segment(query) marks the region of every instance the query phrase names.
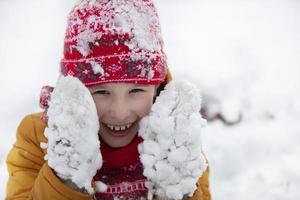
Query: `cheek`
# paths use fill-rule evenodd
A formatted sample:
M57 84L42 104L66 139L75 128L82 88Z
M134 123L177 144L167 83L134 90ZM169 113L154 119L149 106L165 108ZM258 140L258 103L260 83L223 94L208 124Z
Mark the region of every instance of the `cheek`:
M94 98L93 97L94 101L94 102L96 106L98 117L101 117L104 113L105 112L103 108L108 107L104 105L106 104L105 103L102 99L102 101L98 100L100 99Z
M147 115L147 113L148 115L150 111L153 104L153 98L149 97L151 98L146 99L148 100L141 101L137 101L135 104L136 111L140 117L143 117Z

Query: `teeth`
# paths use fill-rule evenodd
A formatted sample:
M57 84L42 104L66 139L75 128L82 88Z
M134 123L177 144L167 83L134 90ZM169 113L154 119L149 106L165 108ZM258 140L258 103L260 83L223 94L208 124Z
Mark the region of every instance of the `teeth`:
M107 125L109 128L113 130L113 126L109 125Z
M129 126L130 128L132 124L128 124L123 126L115 126L106 124L108 128L109 128L113 131L123 131L129 128Z

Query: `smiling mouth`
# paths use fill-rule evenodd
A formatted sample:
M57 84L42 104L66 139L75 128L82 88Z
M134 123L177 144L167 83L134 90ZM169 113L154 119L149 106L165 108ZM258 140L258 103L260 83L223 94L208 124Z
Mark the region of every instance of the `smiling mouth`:
M126 131L132 127L134 123L130 123L122 125L114 125L103 123L107 129L108 128L111 132L112 131L116 133L121 133L125 131Z

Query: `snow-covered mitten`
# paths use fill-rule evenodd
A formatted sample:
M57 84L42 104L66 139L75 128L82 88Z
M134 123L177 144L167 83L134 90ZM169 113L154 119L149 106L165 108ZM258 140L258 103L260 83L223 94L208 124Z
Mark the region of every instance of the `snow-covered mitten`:
M42 148L47 148L47 154L45 158L48 162L48 164L63 181L70 181L79 188L84 190L91 194L94 192L92 185L92 180L98 169L100 169L102 165L102 156L100 150L100 142L98 137L99 125L98 117L96 107L92 97L88 89L76 78L70 76L64 77L60 77L54 90L51 95L51 99L49 103L49 108L47 113L48 117L48 126L45 130L44 134L48 139L48 143L41 143Z
M139 135L144 139L143 143L139 145L139 150L141 161L144 166L144 175L148 180L146 185L149 190L148 197L150 200L154 194L158 198L179 200L187 196L191 196L196 189L196 183L201 175L206 170L207 164L205 157L202 153L201 136L201 128L206 124L206 120L202 118L199 112L201 107L201 98L200 93L196 86L185 81L173 82L169 83L157 98L151 109L149 115L143 118L140 123Z

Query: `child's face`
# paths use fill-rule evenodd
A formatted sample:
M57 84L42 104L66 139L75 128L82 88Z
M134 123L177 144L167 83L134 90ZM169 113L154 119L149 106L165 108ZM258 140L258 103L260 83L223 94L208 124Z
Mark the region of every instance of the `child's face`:
M156 94L157 86L151 85L140 85L128 83L108 83L95 86L89 88L95 102L99 118L100 128L100 134L101 138L105 141L105 143L112 147L123 147L129 144L133 139L136 135L139 129L138 124L141 118L142 118L149 113L153 102L153 99Z

